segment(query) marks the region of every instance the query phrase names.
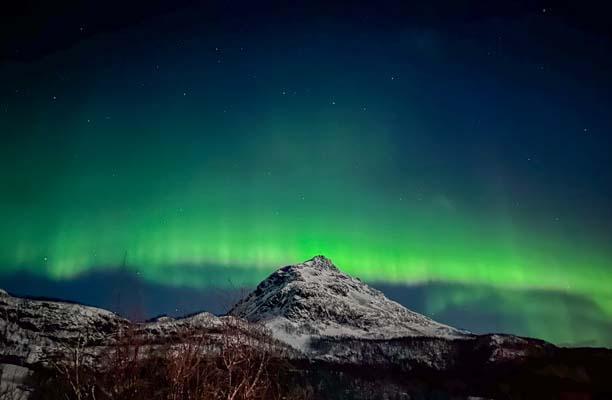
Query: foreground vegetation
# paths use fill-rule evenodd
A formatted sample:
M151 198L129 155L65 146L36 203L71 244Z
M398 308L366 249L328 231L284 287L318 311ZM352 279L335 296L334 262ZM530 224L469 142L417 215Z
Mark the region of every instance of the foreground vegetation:
M112 346L99 347L93 352L80 340L52 355L46 362L46 366L31 377L29 383L33 389L29 398L36 400L180 400L224 399L230 400L285 399L299 400L312 398L312 394L306 385L292 385L292 366L283 353L283 348L262 328L229 319L215 332L203 332L193 328L180 328L161 343L145 331L130 328L118 334ZM11 392L6 392L0 396L4 400L13 400Z

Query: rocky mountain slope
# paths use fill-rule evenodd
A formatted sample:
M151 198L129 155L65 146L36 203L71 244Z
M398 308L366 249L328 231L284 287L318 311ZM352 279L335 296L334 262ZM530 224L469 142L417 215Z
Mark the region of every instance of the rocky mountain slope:
M258 285L256 289L232 308L229 314L257 323L261 323L271 330L274 336L300 350L307 352L311 351L310 344L314 339L325 337L343 338L386 339L421 336L454 339L469 337L469 333L436 322L420 314L416 313L385 297L383 293L342 272L328 259L322 256L318 256L301 264L286 266L276 271Z
M128 325L128 321L109 311L73 303L19 298L10 296L4 291L0 291L0 341L2 348L0 355L6 358L22 359L27 363L34 363L39 361L45 353L66 346L73 346L78 340L88 346L95 346L107 340L112 333Z
M206 342L211 349L228 334L243 337L243 342L258 343L259 332L251 327L247 322L230 316L219 317L206 312L199 313L182 318L163 317L141 323L132 322L106 310L68 302L22 298L12 296L0 289L0 400L4 400L3 394L9 389L18 394L9 399L26 399L30 389L26 382L34 373L51 367L53 360L60 355L72 354L78 350L83 359L94 363L97 358L106 351L114 349L119 341L138 341L138 345L157 346L173 342L180 342L181 336L187 332L200 334L206 337ZM280 349L285 350L284 344L273 342Z

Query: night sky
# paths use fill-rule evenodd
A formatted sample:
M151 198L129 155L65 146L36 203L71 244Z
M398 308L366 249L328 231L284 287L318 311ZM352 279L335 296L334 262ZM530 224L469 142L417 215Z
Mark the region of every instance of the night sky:
M116 309L121 298L145 318L163 312L178 314L204 309L217 311L242 287L251 288L276 268L324 253L345 271L377 287L406 306L441 321L478 332L499 331L538 337L563 345L612 345L612 33L601 16L608 11L585 4L580 8L536 2L454 5L443 1L414 6L390 1L341 5L319 2L285 4L154 2L139 5L66 3L64 7L39 6L12 10L2 17L0 70L0 286L16 294L65 298Z

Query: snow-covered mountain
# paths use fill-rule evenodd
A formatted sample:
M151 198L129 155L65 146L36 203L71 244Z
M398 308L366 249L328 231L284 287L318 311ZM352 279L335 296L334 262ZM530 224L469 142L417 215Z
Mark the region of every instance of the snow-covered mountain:
M59 354L69 355L76 348L95 362L120 342L124 331L134 335L150 349L158 349L168 344L179 345L186 340L188 332L206 340L207 345L201 351L213 357L223 343L246 343L253 348L269 348L289 366L294 378L315 387L318 398L345 399L399 398L428 397L429 390L497 398L508 398L507 389L512 388L517 398L540 398L553 392L561 397L565 391L605 394L599 398L612 398L612 388L608 376L612 366L612 349L564 349L540 340L506 335L475 335L434 321L386 298L383 293L342 272L322 255L302 263L284 267L273 273L233 307L228 316L217 316L204 312L181 318L162 317L146 322L129 321L109 311L68 302L19 298L0 290L0 394L8 388L23 395L10 398L27 398L32 389L27 378L48 370L53 357Z
M454 339L470 336L468 332L462 331L434 321L427 317L412 311L385 297L383 293L342 272L325 256L317 256L300 264L286 266L276 271L258 285L256 289L232 308L230 314L252 322L265 324L276 338L302 351L309 352L312 339L329 337L338 338L389 339L404 337L430 337Z
M0 350L0 356L11 357L22 360L28 364L35 363L41 360L45 353L57 350L64 346L72 346L79 342L86 346L95 346L107 341L112 333L129 324L127 320L107 310L66 302L29 299L10 296L7 292L0 290L0 342L2 346Z
M0 290L0 392L6 393L9 388L14 399L27 399L29 390L25 382L35 368L52 355L79 346L93 354L99 346L110 341L113 333L128 325L128 321L109 311L73 303L20 298L11 296L5 290Z

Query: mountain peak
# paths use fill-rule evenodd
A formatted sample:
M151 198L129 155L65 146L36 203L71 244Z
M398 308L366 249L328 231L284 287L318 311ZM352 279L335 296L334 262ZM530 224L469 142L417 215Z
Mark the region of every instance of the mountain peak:
M325 256L317 256L302 263L283 267L273 273L258 285L256 289L238 303L230 310L230 314L255 322L259 322L269 328L278 339L286 342L302 350L307 350L309 340L314 337L351 337L380 339L410 336L437 336L452 337L465 336L464 332L436 322L424 316L409 310L397 303L386 298L381 292L342 272Z
M330 259L326 257L323 255L318 255L300 264L295 265L298 266L303 266L323 268L328 268L337 269L337 268Z

